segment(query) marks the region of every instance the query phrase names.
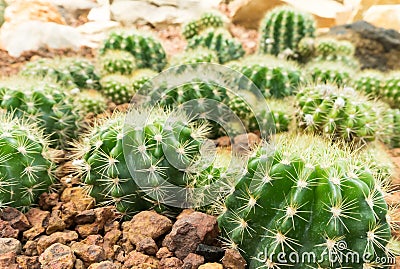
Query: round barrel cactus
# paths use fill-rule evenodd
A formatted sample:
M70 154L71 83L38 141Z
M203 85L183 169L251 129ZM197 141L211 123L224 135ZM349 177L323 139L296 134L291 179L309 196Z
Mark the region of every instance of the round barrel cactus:
M305 37L313 37L315 33L315 22L312 16L309 14L299 11L287 6L278 7L268 12L264 18L260 28L260 36L259 49L260 53L265 53L277 55L287 50L296 51L298 45L301 39Z
M343 64L333 62L329 62L323 61L325 62L312 62L306 66L306 72L313 82L318 83L334 83L340 86L347 86L349 85L354 74L354 70L349 67L343 66Z
M128 75L131 74L136 67L135 64L135 58L128 52L121 50L108 50L100 59L100 64L102 69L104 73L108 74L112 74L117 73L124 75Z
M383 76L379 71L371 70L365 70L367 71L363 71L357 75L353 82L353 87L357 90L365 93L372 96L372 97L376 97L379 96L381 90L384 77Z
M193 64L203 62L218 63L218 58L215 52L211 50L203 48L198 48L193 50L189 50L177 55L171 59L171 66L190 64Z
M388 74L385 78L380 93L380 97L394 108L400 108L400 72L396 71L393 71Z
M103 119L93 127L77 146L74 164L82 176L83 182L90 195L94 197L99 204L114 204L119 211L128 214L149 208L164 209L163 202L172 207L186 207L190 205L179 204L184 200L181 195L193 195L190 190L200 187L204 187L204 192L198 192L189 200L193 201L192 206L196 206L202 196L205 200L213 195L205 193L211 190L207 186L220 179L222 168L214 167L212 163L206 162L202 169L196 169L198 163L206 129L195 123L189 123L188 119L182 114L172 114L156 107L152 111L142 108L130 110L126 122L124 114L114 114L111 118ZM180 188L180 192L174 193L173 198L171 192L175 187Z
M101 92L109 99L116 104L120 104L129 103L134 95L134 92L132 87L130 77L117 74L108 75L103 77L100 81L101 87Z
M107 109L107 98L105 97L99 92L95 90L83 90L85 91L81 91L75 95L74 102L78 112L83 116L86 116L88 113L99 114L103 112Z
M265 97L269 97L282 98L286 96L292 95L294 91L300 83L304 81L304 75L300 68L296 63L279 59L272 57L262 56L264 57L248 57L240 61L231 63L230 67L242 73L247 77L258 87Z
M203 31L208 28L218 28L223 26L224 24L223 20L222 15L214 13L208 12L209 13L204 13L199 19L191 21L184 26L182 34L185 38L185 39L189 39L199 34Z
M245 53L241 43L232 37L228 31L221 29L211 29L206 31L200 35L195 36L189 40L188 44L187 49L203 48L207 48L213 51L217 54L218 59L221 64L234 60L241 58Z
M54 174L55 164L51 159L48 139L39 128L35 125L23 120L15 118L11 115L0 112L0 159L1 163L0 168L0 182L1 186L0 199L0 203L2 207L9 206L24 210L37 203L40 195L49 190L50 186L55 182Z
M161 71L165 67L167 63L166 55L165 51L160 42L153 37L153 36L140 33L125 31L120 31L118 32L112 32L104 41L102 47L99 51L103 54L109 50L123 50L128 52L132 54L135 59L136 64L138 68L149 68L157 71Z
M331 85L318 85L316 86L307 86L300 88L297 94L296 99L298 110L298 123L299 127L311 132L325 135L334 138L340 138L354 143L359 142L365 142L377 139L383 139L388 136L388 126L385 126L386 122L384 119L386 107L377 102L369 101L367 97L349 87L341 88ZM382 129L385 133L381 133Z
M16 117L23 117L28 118L37 123L38 126L44 129L45 134L50 136L51 141L51 145L63 148L68 145L68 142L75 138L80 125L80 117L73 104L72 97L58 84L39 79L26 79L22 77L16 77L0 83L0 107L11 113Z
M346 150L342 150L340 146L313 136L299 136L283 135L274 140L270 145L261 146L248 161L246 173L237 183L233 191L226 199L218 221L227 245L238 248L247 260L249 269L267 268L372 268L389 266L394 259L392 248L393 242L389 223L388 210L384 197L382 182L371 173L369 167L355 155Z

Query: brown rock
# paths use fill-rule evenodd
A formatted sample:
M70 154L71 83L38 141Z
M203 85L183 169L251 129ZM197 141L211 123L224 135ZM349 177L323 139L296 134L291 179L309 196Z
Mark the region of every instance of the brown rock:
M28 241L23 245L23 254L29 256L35 256L39 254L37 248L37 242L35 241L30 241L32 240Z
M90 224L77 225L75 229L79 234L80 236L84 238L92 234L99 234L103 229L106 222L107 221L115 217L114 212L114 208L112 207L103 207L101 208L97 208L93 211L95 211L96 218L94 222Z
M88 237L81 241L81 243L89 245L93 245L102 246L104 242L104 240L102 236L100 235L89 235Z
M44 210L49 210L56 205L57 205L59 198L59 197L58 193L54 193L48 194L49 193L44 193L40 196L39 201L39 206Z
M19 230L21 232L28 230L31 226L31 225L26 217L26 216L16 209L11 207L7 207L0 211L0 218L5 221L8 221L12 228Z
M172 257L168 258L163 258L159 263L159 269L172 269L181 268L183 264L183 262L177 258L175 257Z
M158 238L166 233L171 230L172 225L172 221L166 217L158 214L152 211L142 211L134 216L128 225L129 231L129 238L134 244L135 238L137 234L143 235L149 237L153 239L157 239Z
M189 253L183 261L183 264L182 269L198 269L198 267L204 263L204 258L203 256L192 253Z
M75 205L78 211L82 211L93 208L95 204L95 202L94 198L89 196L86 192L85 190L80 187L73 187L71 188L66 188L63 192L61 196L61 201L66 203L69 202L73 202Z
M45 232L45 228L40 226L35 226L23 232L23 235L24 239L28 240L32 240L41 234Z
M201 269L223 269L223 265L222 265L218 263L207 263L202 265L198 268Z
M135 266L143 266L138 268L145 268L144 265L149 267L150 268L157 268L159 263L158 260L153 257L144 254L136 251L132 251L126 256L123 268L129 269Z
M64 245L59 243L55 243L46 249L39 257L39 261L42 269L73 269L75 262L76 258L71 249Z
M137 242L136 246L136 250L140 252L144 252L146 254L150 255L154 255L157 253L158 249L158 247L155 241L150 237L143 236L143 238L139 241Z
M246 267L246 262L239 252L237 250L231 249L227 249L225 252L225 254L222 260L222 265L223 263L224 268L229 269L245 269Z
M79 258L83 261L86 262L90 263L99 262L105 260L105 253L104 249L100 246L94 245L89 245L79 242L72 244L71 248L74 253Z
M14 238L0 238L0 254L4 254L10 252L17 253L15 254L20 254L21 252L22 246L20 241Z
M123 263L125 260L125 253L122 248L122 247L118 245L114 245L113 249L114 255L114 259L119 262Z
M74 222L75 216L79 213L75 203L71 202L67 202L67 203L62 204L61 208L62 214L61 218L63 220L67 227L70 227Z
M37 226L46 228L48 224L50 215L50 212L41 210L37 208L31 208L25 215L27 218L29 222L33 227Z
M82 260L78 259L76 259L74 267L74 269L84 269L86 268L84 262Z
M173 253L166 247L161 247L156 254L156 257L159 259L172 257L173 255Z
M93 223L96 219L95 211L92 209L88 210L85 210L77 214L74 218L74 222L79 225L80 224L84 224Z
M56 232L52 234L49 236L40 236L37 245L37 249L40 255L44 250L50 246L56 243L65 244L69 243L78 239L78 234L74 231L66 231L62 232Z
M260 137L253 133L246 133L248 134L243 134L239 135L234 138L233 149L236 152L243 154L247 153L256 145L260 142Z
M0 237L5 238L17 238L19 233L19 230L12 228L9 222L5 221L0 219Z
M231 142L229 136L222 136L224 137L219 137L215 142L217 147L218 146L223 147L227 147L231 145Z
M51 215L49 219L49 223L47 228L46 229L46 234L50 235L51 234L58 231L62 231L66 228L66 224L64 222L61 217L61 213L62 214L60 210L53 210Z
M120 228L120 222L118 221L112 220L110 220L106 222L104 226L104 232L106 233L112 230L119 230ZM115 214L117 218L117 215L118 213Z
M103 262L91 264L88 268L89 269L119 269L120 267L120 266L115 264L110 261L103 261Z
M16 262L16 253L14 252L7 252L9 253L0 254L0 268L15 269L19 269L18 266L18 264Z
M106 258L111 259L115 258L114 257L115 252L114 251L114 245L116 245L122 233L120 230L115 229L106 233L104 237L104 241L103 246L106 254Z
M398 192L389 193L391 194L386 194L385 199L385 200L387 203L387 204L395 206L400 204L400 191L396 191Z
M16 257L16 261L18 264L20 269L40 269L38 258L38 256L32 256L34 257L21 255Z
M167 246L170 251L173 251L178 258L183 260L188 254L195 251L197 247L200 243L213 244L217 237L219 232L216 218L205 214L200 212L193 212L193 213L185 215L176 221L172 228L172 231L167 235L163 241L163 246Z

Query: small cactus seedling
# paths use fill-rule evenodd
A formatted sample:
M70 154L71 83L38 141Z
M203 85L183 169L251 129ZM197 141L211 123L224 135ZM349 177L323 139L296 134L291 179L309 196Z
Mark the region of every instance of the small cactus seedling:
M134 90L133 90L130 78L126 76L115 74L109 75L103 77L100 81L101 87L101 91L107 98L113 102L118 105L120 104L129 103L134 95Z
M172 114L160 108L148 109L144 108L133 109L128 113L126 123L124 115L116 114L109 118L98 122L77 147L74 163L82 175L83 182L90 195L100 204L114 204L119 211L128 214L152 207L159 208L163 202L175 207L181 202L180 195L191 195L191 189L203 186L208 186L220 178L221 170L213 167L212 163L207 163L200 173L196 170L204 137L207 129L198 124L190 123L183 114ZM175 187L181 188L180 192L172 193ZM202 193L196 193L196 202L199 197ZM205 191L211 191L207 187ZM185 188L188 192L183 191Z
M377 139L384 139L388 134L388 129L382 125L386 122L383 120L385 108L379 103L371 101L366 97L352 88L341 88L331 85L323 85L311 86L313 85L300 88L296 97L297 101L298 113L298 125L305 130L328 136L334 138L340 138L352 143L365 142Z
M39 59L35 61L27 63L21 71L21 74L25 76L38 77L49 77L55 80L64 86L70 88L78 87L79 88L98 89L99 85L99 76L96 71L94 65L89 61L85 59L73 58L58 58L54 59Z
M353 70L350 68L338 63L332 62L314 62L306 65L306 72L313 82L318 83L334 83L340 86L346 86L351 83L349 82L353 76Z
M203 31L208 28L218 28L223 26L224 25L224 21L223 20L222 15L214 13L204 13L199 19L195 20L192 21L188 23L183 27L183 31L182 33L185 38L185 39L189 39L195 36L200 34Z
M80 118L73 104L71 97L60 85L40 79L28 79L21 77L16 77L0 83L0 108L5 109L17 117L23 117L30 118L37 123L38 126L44 129L45 134L50 136L52 146L59 146L63 147L67 145L67 141L75 138L80 124Z
M241 43L232 37L228 31L221 29L216 30L212 29L206 31L200 35L196 36L189 40L188 44L187 49L203 48L207 48L211 50L216 52L218 59L221 64L234 60L241 58L245 53Z
M285 6L283 7L278 7L268 12L263 20L260 29L260 38L259 49L260 53L266 53L276 55L278 55L286 50L296 51L298 45L301 39L305 37L313 37L315 33L315 22L312 16L309 14Z
M135 65L135 58L128 52L120 50L108 50L100 59L101 68L105 74L111 74L118 73L124 75L128 75L132 73L136 66Z
M286 96L292 95L297 86L304 80L304 76L300 68L293 62L283 60L270 56L265 56L261 57L248 57L238 62L233 62L230 66L243 74L247 77L258 87L265 97L269 97L282 98Z
M56 181L53 175L55 165L50 157L49 150L49 144L46 136L43 135L43 132L34 125L20 119L15 118L11 114L0 113L0 164L0 207L9 206L24 210L37 203L40 195L49 190L50 186Z
M226 244L239 250L247 260L249 269L297 268L371 268L371 264L381 267L389 266L394 257L393 248L395 240L391 235L390 218L387 204L384 199L385 189L379 178L374 177L369 168L351 151L317 137L281 135L269 145L261 146L248 161L246 173L237 183L234 189L225 201L222 215L218 219ZM360 257L359 259L347 257Z
M95 90L85 90L77 93L74 99L74 105L76 106L77 110L82 116L86 116L88 113L99 114L103 112L107 109L107 98L102 95L102 94Z
M134 56L136 64L138 68L149 68L157 71L161 71L165 67L167 63L166 54L164 49L159 41L158 41L152 36L133 32L121 31L119 32L113 32L106 38L100 51L103 55L107 50L122 50L126 51L130 53Z

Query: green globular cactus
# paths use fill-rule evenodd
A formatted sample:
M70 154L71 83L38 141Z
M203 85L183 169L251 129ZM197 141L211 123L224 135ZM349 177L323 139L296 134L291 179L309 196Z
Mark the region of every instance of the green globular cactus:
M396 148L400 148L400 109L391 109L393 110L389 110L388 114L389 114L392 120L391 130L391 137L390 144L391 146Z
M54 59L40 59L26 64L21 71L21 74L25 76L38 77L49 77L55 80L62 85L69 88L73 88L78 87L78 88L97 89L99 88L99 75L98 75L94 65L89 61L85 59L75 58L58 58Z
M1 162L0 169L0 207L11 206L24 211L38 202L39 196L43 193L49 190L50 186L55 182L54 172L55 165L51 159L47 137L43 134L42 130L33 124L27 122L20 119L14 118L10 114L0 113L0 158Z
M108 50L102 57L101 55L100 62L101 68L105 74L111 74L118 73L123 75L127 75L131 74L136 67L135 62L135 58L128 52L120 50Z
M185 194L180 188L181 195L191 195L190 190L201 186L206 187L221 178L222 170L209 163L198 173L195 166L202 163L198 162L203 139L207 130L200 125L191 122L182 114L172 114L157 107L151 110L143 108L133 109L128 114L126 123L124 114L115 114L110 118L99 121L77 146L74 163L82 177L82 180L90 195L94 197L99 204L114 204L119 211L128 214L150 208L163 209L162 202L175 207L174 202L179 203L179 192L172 195L169 191L169 183L189 191ZM195 201L212 189L205 188L204 192L196 193ZM132 174L128 171L129 166L132 170ZM124 156L129 156L128 161ZM128 149L123 146L129 145Z
M223 214L218 217L218 222L227 246L236 247L247 260L249 269L264 268L372 268L389 266L395 255L392 251L393 241L388 218L388 207L384 199L384 192L381 182L370 173L369 169L355 154L351 154L349 150L342 150L340 146L313 136L297 136L283 135L274 140L270 145L260 147L248 161L246 173L237 183L233 191L225 200Z
M234 62L229 65L232 68L242 73L247 77L258 87L265 97L269 97L282 98L286 96L292 95L297 86L304 81L304 75L300 68L296 63L275 58L271 56L264 56L262 57L248 57L238 62Z
M92 113L96 115L101 113L105 111L107 108L107 98L105 97L99 92L95 90L85 90L77 93L74 97L74 105L76 106L77 110L82 116L86 116L87 114Z
M343 64L332 62L314 62L306 65L306 72L312 81L316 83L334 83L340 86L347 86L351 83L351 79L354 75L354 71L349 67L343 66Z
M241 58L245 53L241 43L230 35L228 31L221 29L216 30L212 29L206 31L200 35L195 36L189 40L187 50L199 48L207 48L215 52L217 55L219 63L223 64L229 61L235 60Z
M355 50L354 46L351 42L347 41L342 41L331 38L318 38L316 39L315 40L315 52L317 56L321 56L326 57L330 55L334 56L338 55L342 55L353 56Z
M139 33L124 31L119 32L113 32L107 37L102 46L100 50L101 54L103 54L109 50L122 50L126 51L130 53L134 56L137 68L149 68L157 71L161 71L165 67L167 63L166 54L164 49L159 41L152 36Z
M380 94L381 89L384 78L383 74L377 71L373 70L366 70L361 72L360 72L353 81L353 87L357 90L373 97L378 97Z
M297 120L299 127L308 131L334 138L339 138L352 143L366 142L378 139L385 139L388 135L388 126L384 126L385 107L377 102L369 101L367 97L349 87L341 88L331 85L322 85L312 86L313 85L300 88L296 97L296 105L298 109L298 118Z
M111 101L118 105L120 104L129 103L134 95L134 92L130 78L126 76L116 74L104 76L100 81L101 87L101 93L105 95Z
M210 13L204 13L199 19L191 21L184 26L183 28L182 35L183 35L185 39L189 39L199 34L203 31L208 28L216 28L223 27L224 23L223 19L221 14L212 13L208 12Z
M385 76L385 78L379 96L384 101L394 108L400 108L400 72L398 71L394 71Z
M175 56L171 59L171 66L190 64L200 63L203 62L214 63L218 63L218 58L215 52L208 49L202 48L197 48L199 49L189 50Z
M63 148L68 145L68 142L75 138L80 127L80 117L73 104L72 97L60 85L40 79L29 79L21 77L13 77L6 81L5 80L0 83L0 107L11 113L16 117L22 117L29 118L35 122L39 127L43 128L44 132L51 140L51 145Z
M131 77L131 84L134 92L137 93L137 92L141 92L142 88L145 84L147 82L152 78L156 76L158 74L152 70L148 69L139 69L134 72ZM145 91L143 94L147 94Z
M293 121L295 116L293 103L292 99L285 98L281 100L277 99L267 99L268 109L263 109L258 113L258 117L253 116L249 122L249 130L254 131L258 130L262 131L266 131L268 130L260 130L259 126L257 120L261 120L266 121L270 119L274 120L275 128L275 133L287 132ZM263 126L267 126L267 122L263 122ZM271 115L270 117L267 115Z
M263 20L260 29L260 35L259 52L271 54L278 55L286 50L296 51L298 45L301 39L305 37L313 37L315 33L315 21L311 15L291 8L287 6L282 7L278 7L268 12Z

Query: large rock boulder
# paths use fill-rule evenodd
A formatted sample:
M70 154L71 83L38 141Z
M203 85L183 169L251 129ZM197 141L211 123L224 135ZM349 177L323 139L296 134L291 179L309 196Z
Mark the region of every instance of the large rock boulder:
M398 5L376 5L369 8L364 14L364 20L376 26L385 28L390 29L394 29L400 32L400 4Z
M400 69L400 33L394 30L376 27L364 21L358 21L354 23L335 27L330 29L328 36L332 36L339 39L352 41L351 42L355 45L356 49L355 55L360 62L363 69L372 68L382 70L382 71L394 69Z

